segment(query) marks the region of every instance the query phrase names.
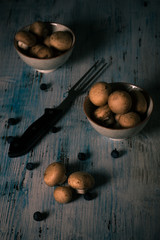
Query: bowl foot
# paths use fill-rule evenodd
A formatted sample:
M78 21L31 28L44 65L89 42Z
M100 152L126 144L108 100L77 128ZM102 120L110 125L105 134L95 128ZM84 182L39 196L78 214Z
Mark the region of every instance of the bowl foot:
M104 136L105 139L109 139L113 141L122 141L126 139L129 139L127 138L117 138L119 139L115 138Z
M110 138L111 140L116 141L122 141L126 139L126 138L117 139L113 138Z
M35 69L37 71L43 73L50 73L56 70L56 69L47 70Z

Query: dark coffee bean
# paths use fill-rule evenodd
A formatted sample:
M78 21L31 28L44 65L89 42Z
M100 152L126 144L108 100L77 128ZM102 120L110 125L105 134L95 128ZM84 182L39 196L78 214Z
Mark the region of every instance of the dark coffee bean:
M40 165L40 162L33 162L35 163L30 162L26 164L27 171L28 170L32 170L36 168Z
M86 160L86 154L82 152L79 152L78 155L78 159L82 161Z
M95 193L87 192L84 194L84 199L88 201L93 200L96 196L96 194Z
M33 219L36 221L42 221L44 218L43 214L40 212L38 211L33 214Z
M114 149L111 153L111 156L114 158L118 158L120 155L118 151L116 150L118 149Z
M40 85L40 89L43 90L47 90L48 87L47 84L43 83L41 84Z
M16 122L18 122L16 118L9 118L8 121L9 126L10 125L14 125L18 123Z
M26 164L26 169L29 170L33 170L35 167L34 163L29 162L29 163Z

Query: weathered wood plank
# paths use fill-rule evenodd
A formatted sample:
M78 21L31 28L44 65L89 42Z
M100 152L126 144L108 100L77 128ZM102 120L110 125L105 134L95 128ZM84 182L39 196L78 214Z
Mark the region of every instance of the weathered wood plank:
M160 114L159 101L160 23L160 2L156 0L150 1L129 1L73 0L67 2L62 0L56 1L1 0L0 5L0 94L0 143L1 148L0 169L0 240L24 239L71 240L138 240L159 240L160 232L159 227L160 203L160 152L159 145L160 127L159 118ZM45 108L56 106L67 96L67 91L88 69L94 61L102 57L113 60L112 66L102 74L99 80L111 82L121 81L134 83L146 89L152 95L154 102L154 110L151 120L142 132L134 138L122 141L114 141L103 137L96 133L88 123L83 111L84 94L77 98L69 112L57 125L62 129L56 133L49 133L33 151L26 155L12 160L8 156L8 149L7 136L19 136L34 121L43 113ZM38 73L21 61L17 55L13 45L14 35L18 29L37 20L59 22L72 28L76 35L76 45L72 55L68 62L56 71L47 75ZM92 173L96 180L95 190L97 197L91 201L85 201L82 196L65 205L57 204L53 197L53 188L47 187L43 180L44 169L53 161L61 161L65 163L68 174L74 171L83 170ZM32 219L34 211L43 211L49 214L45 221L37 222ZM8 126L7 120L11 117L20 117L20 122L14 126ZM110 154L115 147L122 153L120 158L114 160ZM25 166L29 162L38 163L38 167L32 171L28 171ZM86 152L88 157L86 161L81 161L77 159L78 152ZM46 91L40 91L40 84L44 82L50 84L50 88Z

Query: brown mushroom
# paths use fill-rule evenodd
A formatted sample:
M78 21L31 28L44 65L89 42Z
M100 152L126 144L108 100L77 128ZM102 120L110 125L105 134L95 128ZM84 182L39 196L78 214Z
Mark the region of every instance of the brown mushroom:
M72 34L71 36L70 32L66 31L56 31L58 32L53 32L55 33L51 34L50 39L50 45L57 49L61 51L65 51L71 48L72 44Z
M118 123L119 123L121 127L126 128L128 128L136 126L141 120L139 114L135 112L129 112L125 114L123 114L121 115L118 121Z
M53 162L55 163L51 163L46 169L44 175L44 181L48 186L52 187L56 185L58 185L64 183L67 178L66 174L65 176L66 170L64 164L59 162Z
M72 192L73 192L72 188L71 188L68 186L59 186L57 187L56 187L53 194L56 201L60 203L67 203L71 201L72 199Z
M124 114L128 112L131 108L132 104L132 99L129 93L125 91L121 90L117 90L113 92L109 95L108 102L108 104L112 112L116 114Z
M41 44L38 44L34 45L32 48L31 46L30 53L30 54L36 57L37 57L37 55L38 51L44 46Z
M37 52L37 57L43 59L45 59L53 57L53 52L51 48L44 46Z
M38 44L34 46L30 49L30 54L34 56L35 57L42 59L50 58L53 57L53 53L52 49L42 44Z
M33 33L39 37L42 38L44 38L48 35L49 31L47 27L46 23L39 21L37 21L33 23L30 25L29 31Z
M144 95L141 91L135 90L136 91L132 91L133 105L134 110L141 114L144 114L147 110L147 102Z
M44 40L43 42L45 46L46 45L47 47L51 47L50 40L50 36L47 36Z
M108 126L114 123L114 118L113 114L110 109L107 103L106 105L99 107L94 111L94 115L95 119L99 121L100 123L106 125L104 126Z
M92 175L86 172L78 171L73 173L69 176L68 181L68 183L70 187L71 187L77 191L77 193L81 194L85 194L89 189L93 188L93 187L95 183L95 181Z
M92 103L97 106L102 106L107 104L109 95L111 92L111 85L106 82L98 82L94 84L93 85L90 90L89 93L89 98Z
M34 46L35 45L37 40L34 34L31 33L26 31L20 31L16 33L15 38L15 40L19 43L17 43L19 47L25 50L26 50L30 47Z

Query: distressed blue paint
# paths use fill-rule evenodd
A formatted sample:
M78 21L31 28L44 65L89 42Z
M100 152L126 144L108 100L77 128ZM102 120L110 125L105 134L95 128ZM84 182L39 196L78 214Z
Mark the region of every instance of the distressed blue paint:
M159 118L160 114L159 105L159 89L160 36L159 32L160 26L160 2L155 0L151 1L129 1L73 0L67 2L63 0L56 1L0 0L0 7L0 67L0 144L1 148L0 173L0 240L24 239L71 240L153 240L159 240L160 232L159 228L160 200L159 165L160 161L159 140L160 129ZM36 148L25 156L15 159L8 158L8 144L5 137L19 135L44 112L45 107L57 106L66 96L69 88L83 75L94 62L101 57L112 58L114 63L98 80L111 82L120 81L135 83L149 91L153 95L154 105L154 113L149 123L141 133L132 139L116 142L100 136L90 126L83 112L83 103L86 93L77 98L71 109L57 125L62 127L60 132L48 134ZM55 72L46 75L38 73L20 60L13 46L14 33L22 27L37 20L48 21L55 21L67 25L72 28L76 35L76 45L71 57L67 63ZM77 170L86 170L95 176L97 184L94 190L98 194L96 199L89 202L80 197L64 206L55 202L53 196L53 189L46 186L43 181L44 170L52 161L63 161L67 168L67 174ZM39 223L32 220L34 211L50 211L47 219ZM7 122L8 118L20 116L21 120L17 125L8 127ZM32 172L27 171L25 167L27 162L38 162L39 166ZM110 154L115 147L123 153L119 159L113 159ZM78 152L84 152L89 154L88 160L82 162L77 159ZM39 87L42 82L51 83L51 88L45 92L41 91Z

